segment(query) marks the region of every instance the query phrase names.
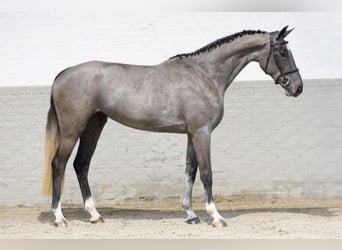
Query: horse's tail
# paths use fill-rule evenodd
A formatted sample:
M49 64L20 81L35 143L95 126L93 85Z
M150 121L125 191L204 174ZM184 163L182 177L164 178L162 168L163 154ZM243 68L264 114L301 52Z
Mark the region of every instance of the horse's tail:
M52 95L51 96L50 103L50 107L48 112L46 129L45 144L45 161L43 179L43 194L47 196L52 196L52 161L56 154L59 143L59 127L57 115Z

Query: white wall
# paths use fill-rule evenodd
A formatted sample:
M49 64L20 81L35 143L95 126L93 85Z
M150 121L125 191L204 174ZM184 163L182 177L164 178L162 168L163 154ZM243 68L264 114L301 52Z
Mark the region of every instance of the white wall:
M45 12L13 13L0 13L0 28L1 32L0 47L0 86L50 85L56 74L65 67L89 60L103 60L137 64L156 64L178 53L191 52L216 39L246 29L260 29L268 31L278 30L286 25L296 28L288 40L304 79L313 78L341 78L342 52L340 45L342 41L342 19L339 13L241 13L217 13L213 12L199 13L170 13L120 14L117 10L112 13L107 11L103 14L79 13L58 14ZM253 80L268 79L256 64L251 64L238 76L238 80Z

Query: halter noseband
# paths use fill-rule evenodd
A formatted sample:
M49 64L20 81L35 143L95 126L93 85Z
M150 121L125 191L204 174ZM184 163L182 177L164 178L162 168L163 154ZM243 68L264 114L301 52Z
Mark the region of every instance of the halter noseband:
M283 70L282 67L281 63L276 59L278 58L274 57L275 62L280 73L280 75L276 77L275 82L276 84L280 84L281 86L286 87L290 82L290 80L289 79L284 76L290 74L300 71L295 67L291 69L287 70ZM266 63L265 71L267 74L267 71L270 59L272 54L273 48L274 46L279 45L285 44L289 43L287 41L283 41L274 43L273 44L270 36L270 45L269 54ZM283 80L279 82L278 81L282 76ZM284 79L284 83L283 81Z

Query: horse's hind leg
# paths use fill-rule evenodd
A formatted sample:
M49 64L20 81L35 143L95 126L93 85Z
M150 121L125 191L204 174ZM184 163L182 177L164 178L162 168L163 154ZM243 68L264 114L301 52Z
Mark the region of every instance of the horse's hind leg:
M187 218L186 222L189 224L196 224L200 222L200 221L197 216L192 209L192 196L193 184L195 180L198 167L198 164L193 144L191 137L188 135L187 153L186 160L185 182L185 186L186 186L184 194L183 203L183 207L185 210L187 214Z
M62 212L60 200L61 196L63 176L64 176L66 164L69 158L73 148L79 136L74 135L74 136L70 135L68 136L61 134L59 140L60 141L56 155L53 160L52 163L53 190L52 203L52 210L56 218L55 223L56 226L66 226L67 224Z
M80 144L78 150L77 155L74 162L74 168L76 172L80 187L85 207L85 209L89 212L91 216L90 220L92 223L103 222L103 219L97 211L92 197L88 181L88 172L91 159L96 147L98 139L107 120L107 117L102 113L95 113L90 119L85 129L82 133L80 137Z

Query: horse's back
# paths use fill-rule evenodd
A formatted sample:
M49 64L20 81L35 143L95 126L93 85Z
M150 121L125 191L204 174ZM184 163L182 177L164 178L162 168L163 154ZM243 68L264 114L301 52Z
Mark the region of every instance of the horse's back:
M64 99L73 100L77 99L81 100L90 99L95 100L98 94L102 94L103 91L108 93L110 90L109 86L118 87L119 79L125 78L129 77L129 73L124 69L130 68L126 65L122 64L109 63L102 61L91 61L66 68L57 75L52 86L52 96L56 99Z

